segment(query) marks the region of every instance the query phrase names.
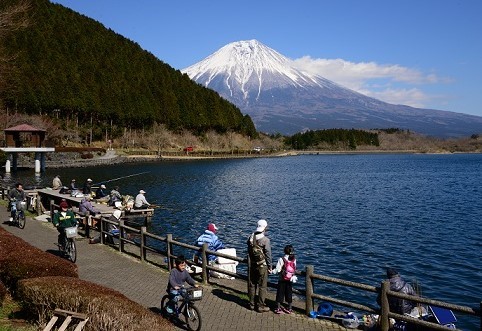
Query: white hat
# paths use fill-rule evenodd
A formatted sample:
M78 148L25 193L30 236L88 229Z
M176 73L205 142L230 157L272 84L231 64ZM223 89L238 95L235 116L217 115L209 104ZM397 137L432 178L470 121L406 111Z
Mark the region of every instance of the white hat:
M88 182L92 182L92 179L88 178L87 180Z
M266 220L262 219L258 221L257 226L256 232L263 232L267 226L268 225Z
M106 188L106 187L103 183L100 187L104 189Z
M122 214L121 210L114 210L113 215L115 218L120 219L120 218Z
M143 190L140 190L139 192L140 194L144 194L147 193Z

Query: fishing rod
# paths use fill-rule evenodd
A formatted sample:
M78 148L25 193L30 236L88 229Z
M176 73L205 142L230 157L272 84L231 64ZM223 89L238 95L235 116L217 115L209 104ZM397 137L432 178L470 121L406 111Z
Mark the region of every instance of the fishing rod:
M114 181L126 178L140 175L145 174L150 172L148 171L144 172L129 175L116 178L108 180L93 184L94 186L97 185Z

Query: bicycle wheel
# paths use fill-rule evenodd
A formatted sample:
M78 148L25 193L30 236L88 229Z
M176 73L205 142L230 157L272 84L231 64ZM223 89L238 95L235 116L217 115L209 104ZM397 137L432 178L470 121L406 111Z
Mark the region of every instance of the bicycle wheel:
M68 239L66 250L66 252L70 261L71 261L74 263L76 262L76 258L77 256L75 240L71 239Z
M188 330L193 331L198 331L201 329L202 323L200 313L197 307L191 304L186 304L183 314L184 314L185 319Z
M20 212L16 215L18 227L22 229L26 228L25 227L26 221L25 214L22 212Z
M167 311L166 310L167 303L169 302L169 295L164 295L161 300L161 314L165 317L169 315Z

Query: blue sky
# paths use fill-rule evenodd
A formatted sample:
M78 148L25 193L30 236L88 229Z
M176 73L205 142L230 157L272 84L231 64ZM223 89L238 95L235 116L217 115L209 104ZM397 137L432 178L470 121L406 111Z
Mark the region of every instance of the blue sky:
M101 22L105 26L138 43L141 47L176 69L182 69L198 62L228 43L241 40L256 39L293 60L306 71L314 72L361 93L392 103L452 111L482 116L482 0L300 0L296 1L248 0L235 2L214 0L196 1L122 0L50 0Z

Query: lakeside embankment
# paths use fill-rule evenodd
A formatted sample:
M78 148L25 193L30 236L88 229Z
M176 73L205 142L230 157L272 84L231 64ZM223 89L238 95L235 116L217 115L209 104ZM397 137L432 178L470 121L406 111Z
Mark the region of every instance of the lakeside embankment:
M480 154L480 152L450 152L446 151L434 152L423 152L416 150L339 150L335 151L323 150L295 151L295 150L267 153L236 154L230 153L212 155L197 153L186 154L181 155L177 153L169 153L158 155L131 155L120 153L119 154L114 150L109 150L103 155L87 159L83 159L78 157L73 153L62 152L58 153L52 153L50 159L46 161L46 168L61 168L74 167L78 168L91 167L106 165L112 165L126 163L137 163L167 161L181 161L227 159L266 158L306 155L360 155L401 154ZM29 161L19 162L19 167L28 168L33 168L33 163Z

